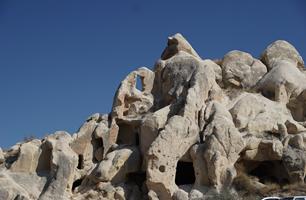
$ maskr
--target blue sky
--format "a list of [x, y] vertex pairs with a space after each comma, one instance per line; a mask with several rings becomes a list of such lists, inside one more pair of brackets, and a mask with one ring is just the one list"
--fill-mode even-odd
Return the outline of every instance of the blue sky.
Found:
[[121, 80], [131, 71], [141, 66], [146, 66], [151, 68], [159, 57], [166, 44], [167, 37], [177, 32], [181, 32], [193, 46], [202, 58], [220, 58], [227, 52], [234, 49], [242, 50], [251, 53], [254, 57], [258, 57], [268, 44], [278, 39], [286, 39], [297, 48], [302, 56], [306, 59], [306, 0], [244, 0], [178, 1], [162, 0], [148, 1], [142, 0], [124, 1], [114, 0], [110, 1], [104, 0], [29, 0], [25, 1], [17, 0], [0, 0], [0, 139], [0, 147], [6, 148], [29, 136], [42, 137], [57, 130], [66, 130], [71, 133], [75, 132], [88, 116], [95, 112], [106, 113], [110, 111], [114, 94]]

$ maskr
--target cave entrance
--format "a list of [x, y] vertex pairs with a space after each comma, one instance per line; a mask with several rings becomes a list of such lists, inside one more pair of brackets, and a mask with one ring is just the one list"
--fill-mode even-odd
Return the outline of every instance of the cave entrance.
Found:
[[127, 182], [135, 183], [139, 188], [140, 189], [142, 188], [144, 181], [145, 183], [146, 177], [146, 173], [144, 172], [135, 172], [127, 174]]
[[138, 128], [137, 124], [130, 124], [123, 122], [119, 122], [121, 121], [117, 122], [119, 126], [119, 131], [117, 140], [117, 144], [138, 145], [139, 145], [139, 137]]
[[178, 186], [183, 185], [187, 185], [194, 184], [195, 180], [195, 174], [193, 164], [192, 162], [185, 162], [179, 161], [177, 165], [176, 172], [175, 182]]
[[249, 175], [257, 177], [260, 180], [258, 181], [265, 184], [268, 183], [275, 183], [281, 185], [288, 184], [289, 182], [287, 173], [281, 161], [264, 161], [262, 162], [253, 162], [253, 163], [255, 167], [248, 173]]
[[52, 149], [47, 143], [43, 143], [41, 146], [41, 153], [39, 157], [38, 164], [36, 170], [37, 174], [41, 175], [43, 176], [47, 174], [51, 171], [52, 153]]
[[79, 156], [78, 154], [78, 164], [77, 168], [80, 169], [84, 169], [84, 156], [80, 154]]
[[92, 151], [92, 155], [95, 155], [92, 158], [92, 162], [95, 163], [96, 163], [100, 162], [103, 158], [104, 149], [103, 146], [104, 148], [103, 139], [101, 138], [95, 138], [94, 134], [92, 137], [91, 143], [93, 147]]
[[83, 180], [84, 179], [77, 179], [77, 180], [73, 182], [72, 189], [72, 191], [76, 191], [74, 190], [81, 185]]

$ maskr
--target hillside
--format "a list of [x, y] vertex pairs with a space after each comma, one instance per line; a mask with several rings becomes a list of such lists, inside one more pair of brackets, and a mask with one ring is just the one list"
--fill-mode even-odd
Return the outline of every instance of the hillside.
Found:
[[88, 118], [76, 133], [70, 134], [64, 131], [59, 131], [40, 139], [33, 139], [18, 143], [7, 150], [0, 150], [0, 200], [59, 200], [73, 199], [77, 200], [90, 199], [134, 199], [167, 200], [208, 199], [215, 195], [228, 194], [227, 198], [232, 195], [246, 200], [270, 194], [287, 195], [295, 191], [306, 194], [305, 179], [306, 167], [306, 73], [303, 60], [296, 49], [286, 41], [280, 40], [274, 42], [266, 48], [258, 60], [248, 53], [236, 50], [228, 52], [221, 60], [202, 59], [180, 33], [168, 38], [168, 43], [159, 60], [155, 63], [153, 71], [145, 67], [139, 68], [127, 75], [116, 91], [111, 114], [94, 114]]

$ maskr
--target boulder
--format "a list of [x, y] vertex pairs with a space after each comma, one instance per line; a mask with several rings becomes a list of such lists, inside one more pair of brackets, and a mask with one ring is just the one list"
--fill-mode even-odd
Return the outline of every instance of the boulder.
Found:
[[284, 149], [283, 145], [281, 141], [274, 139], [275, 140], [261, 139], [254, 137], [250, 137], [245, 140], [246, 146], [241, 157], [241, 159], [245, 160], [258, 161], [262, 162], [263, 161], [267, 161], [271, 160], [275, 161], [276, 160], [281, 160], [283, 155], [283, 149]]
[[295, 65], [292, 61], [282, 60], [277, 60], [273, 62], [273, 68], [259, 81], [257, 86], [258, 90], [262, 92], [265, 96], [273, 100], [279, 101], [284, 103], [288, 103], [290, 98], [296, 97], [302, 93], [306, 88], [306, 76], [302, 73], [301, 73], [299, 69], [295, 67]]
[[[276, 66], [274, 62], [281, 60], [285, 60], [293, 62], [295, 66], [302, 68], [304, 67], [304, 62], [302, 58], [294, 46], [292, 46], [289, 42], [282, 40], [277, 40], [268, 46], [264, 51], [261, 56], [261, 58], [262, 62], [266, 64], [269, 70], [270, 70]], [[294, 67], [292, 66], [287, 66], [290, 67]]]
[[259, 80], [264, 76], [267, 71], [266, 66], [260, 61], [254, 58], [248, 53], [240, 51], [235, 50], [231, 51], [224, 56], [222, 63], [223, 80], [225, 83], [225, 85], [246, 89], [250, 89], [254, 87]]
[[141, 164], [140, 154], [138, 149], [135, 147], [124, 147], [113, 151], [107, 154], [105, 159], [101, 161], [97, 167], [94, 170], [91, 176], [91, 179], [95, 182], [111, 182], [115, 184], [117, 183], [121, 183], [125, 181], [128, 174], [131, 173], [139, 171]]
[[289, 176], [289, 181], [292, 183], [303, 183], [305, 178], [306, 172], [306, 151], [304, 150], [298, 149], [288, 146], [289, 147], [284, 150], [283, 158], [282, 158], [285, 168], [286, 169]]
[[40, 146], [41, 144], [40, 140], [35, 139], [35, 140], [30, 141], [22, 144], [20, 147], [20, 148], [17, 160], [11, 165], [10, 170], [13, 172], [23, 172], [32, 173], [36, 172], [36, 169], [38, 165], [39, 159], [41, 152]]
[[305, 130], [305, 128], [293, 119], [291, 113], [284, 104], [273, 101], [266, 98], [259, 94], [248, 93], [244, 93], [239, 97], [239, 99], [230, 110], [234, 122], [236, 127], [240, 130], [249, 134], [261, 135], [265, 132], [273, 133], [283, 135], [288, 134], [295, 134]]
[[305, 146], [306, 136], [306, 132], [302, 132], [302, 133], [294, 135], [288, 138], [288, 145], [289, 145], [294, 148], [302, 150], [306, 150]]
[[178, 189], [173, 195], [172, 199], [175, 200], [187, 200], [189, 199], [188, 194], [188, 193], [181, 189]]

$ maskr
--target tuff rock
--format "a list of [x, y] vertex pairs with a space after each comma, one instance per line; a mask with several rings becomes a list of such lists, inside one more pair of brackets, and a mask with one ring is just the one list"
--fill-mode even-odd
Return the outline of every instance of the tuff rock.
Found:
[[[98, 113], [91, 115], [76, 133], [70, 134], [61, 130], [44, 138], [23, 141], [5, 150], [0, 149], [0, 199], [14, 200], [19, 199], [27, 200], [110, 199], [132, 199], [171, 200], [203, 199], [214, 193], [219, 193], [227, 189], [236, 189], [235, 182], [242, 175], [253, 177], [249, 182], [255, 190], [264, 189], [271, 180], [276, 185], [304, 183], [306, 174], [306, 76], [303, 59], [292, 45], [285, 41], [278, 40], [267, 47], [263, 52], [259, 60], [248, 53], [236, 50], [228, 52], [223, 58], [218, 60], [202, 59], [181, 34], [176, 34], [168, 38], [167, 46], [153, 68], [141, 67], [130, 73], [121, 83], [116, 92], [111, 113], [102, 115]], [[141, 86], [136, 85], [138, 77], [141, 81]]]

